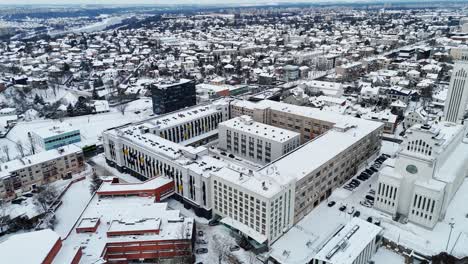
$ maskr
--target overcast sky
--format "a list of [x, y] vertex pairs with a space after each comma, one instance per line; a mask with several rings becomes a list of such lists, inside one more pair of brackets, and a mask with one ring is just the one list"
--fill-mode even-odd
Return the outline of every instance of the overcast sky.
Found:
[[[290, 2], [324, 2], [327, 0], [260, 0], [12, 0], [0, 0], [0, 4], [129, 4], [133, 5], [142, 4], [219, 4], [232, 4], [257, 3], [267, 3]], [[358, 1], [362, 2], [362, 0], [354, 0]], [[338, 2], [338, 0], [333, 2]]]

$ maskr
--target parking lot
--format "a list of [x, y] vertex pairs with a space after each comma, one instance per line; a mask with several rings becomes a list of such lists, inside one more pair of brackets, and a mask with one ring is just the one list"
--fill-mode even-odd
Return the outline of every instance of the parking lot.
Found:
[[377, 181], [378, 177], [377, 175], [383, 163], [389, 156], [385, 154], [382, 154], [374, 161], [340, 188], [334, 191], [332, 195], [328, 200], [328, 207], [335, 208], [343, 213], [348, 215], [351, 217], [360, 217], [372, 223], [379, 224], [380, 226], [380, 220], [375, 217], [369, 216], [369, 214], [363, 212], [363, 207], [371, 209], [373, 208], [375, 197], [375, 188], [373, 187]]

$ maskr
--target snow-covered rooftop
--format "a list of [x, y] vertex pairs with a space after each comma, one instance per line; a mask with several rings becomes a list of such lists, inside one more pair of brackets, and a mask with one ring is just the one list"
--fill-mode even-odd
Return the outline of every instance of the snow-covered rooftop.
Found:
[[[169, 210], [166, 203], [155, 203], [153, 197], [124, 197], [102, 198], [94, 196], [88, 206], [80, 217], [80, 219], [89, 218], [100, 218], [101, 223], [94, 234], [86, 233], [76, 233], [75, 229], [71, 233], [63, 242], [63, 249], [57, 257], [57, 263], [65, 263], [60, 261], [68, 258], [73, 255], [77, 247], [83, 246], [83, 255], [81, 261], [84, 263], [92, 263], [96, 261], [100, 258], [106, 243], [115, 242], [150, 241], [172, 239], [190, 239], [192, 235], [192, 230], [195, 224], [193, 219], [181, 216], [179, 210]], [[109, 231], [136, 231], [148, 228], [151, 229], [159, 229], [159, 232], [151, 233], [140, 235], [114, 235], [108, 238], [105, 234]]]
[[35, 165], [54, 159], [64, 156], [72, 154], [82, 152], [81, 148], [74, 145], [68, 145], [60, 148], [46, 151], [40, 152], [36, 154], [22, 158], [9, 161], [0, 165], [0, 178], [9, 176], [8, 175], [12, 172], [22, 168], [29, 167]]
[[268, 139], [280, 142], [284, 142], [296, 137], [299, 137], [300, 134], [296, 132], [280, 128], [254, 121], [250, 116], [245, 115], [238, 117], [225, 121], [219, 124], [234, 130], [240, 130], [244, 133], [249, 134], [253, 136], [259, 136]]
[[79, 129], [75, 128], [70, 124], [63, 124], [59, 125], [55, 125], [50, 127], [46, 127], [38, 128], [33, 131], [32, 132], [44, 139], [47, 138], [75, 131], [79, 131]]
[[48, 229], [20, 234], [12, 236], [2, 243], [0, 245], [0, 255], [5, 262], [21, 264], [24, 263], [44, 263], [45, 259], [56, 243], [61, 238], [58, 234], [49, 229]]

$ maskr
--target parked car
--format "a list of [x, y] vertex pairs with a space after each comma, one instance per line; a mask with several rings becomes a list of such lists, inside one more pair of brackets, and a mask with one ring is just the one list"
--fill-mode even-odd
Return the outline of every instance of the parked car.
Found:
[[210, 220], [208, 224], [210, 226], [215, 226], [220, 224], [220, 223], [219, 219], [212, 219], [214, 220]]
[[358, 177], [357, 175], [357, 179], [362, 180], [360, 181], [364, 181], [368, 180], [368, 178], [364, 176], [359, 175]]
[[335, 201], [331, 201], [328, 203], [328, 207], [332, 207], [337, 203]]
[[367, 220], [369, 223], [372, 223], [373, 221], [372, 217], [368, 217]]
[[347, 213], [351, 215], [352, 214], [353, 214], [355, 210], [354, 206], [352, 206], [348, 211]]
[[196, 244], [207, 244], [208, 242], [202, 239], [198, 239], [200, 240], [196, 240]]
[[203, 236], [204, 234], [205, 233], [201, 230], [198, 231], [198, 236]]
[[236, 245], [233, 245], [232, 247], [231, 245], [229, 249], [231, 252], [240, 250], [240, 247]]
[[343, 205], [339, 207], [339, 210], [343, 212], [344, 211], [346, 210], [346, 206], [344, 205]]
[[371, 170], [375, 172], [378, 172], [378, 169], [373, 166], [371, 166], [370, 169]]
[[197, 249], [196, 250], [196, 254], [203, 254], [208, 253], [208, 249], [206, 248], [199, 248]]
[[367, 195], [364, 197], [368, 200], [374, 201], [375, 197], [374, 199], [374, 196], [370, 195]]
[[370, 208], [372, 207], [372, 205], [364, 201], [365, 202], [361, 201], [360, 200], [360, 204], [365, 207]]
[[360, 215], [360, 211], [356, 211], [353, 215], [353, 217], [359, 217]]

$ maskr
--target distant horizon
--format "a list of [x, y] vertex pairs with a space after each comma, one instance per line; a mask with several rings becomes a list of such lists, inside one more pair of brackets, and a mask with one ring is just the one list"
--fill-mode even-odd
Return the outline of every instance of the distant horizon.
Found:
[[18, 0], [13, 3], [6, 0], [0, 0], [0, 5], [5, 6], [32, 6], [39, 5], [43, 6], [52, 5], [56, 6], [77, 5], [87, 5], [91, 6], [106, 5], [133, 6], [145, 5], [148, 6], [158, 6], [165, 5], [169, 6], [174, 5], [239, 5], [265, 5], [288, 4], [354, 4], [365, 4], [406, 3], [429, 3], [441, 3], [446, 2], [457, 3], [468, 2], [468, 0], [444, 0], [440, 1], [434, 0], [429, 0], [425, 1], [419, 0], [411, 0], [407, 1], [403, 0], [334, 0], [330, 1], [324, 0], [296, 0], [292, 1], [286, 0], [225, 0], [221, 1], [217, 0], [175, 0], [170, 2], [162, 0], [93, 0]]

